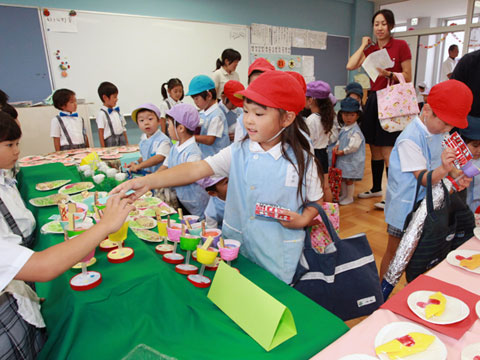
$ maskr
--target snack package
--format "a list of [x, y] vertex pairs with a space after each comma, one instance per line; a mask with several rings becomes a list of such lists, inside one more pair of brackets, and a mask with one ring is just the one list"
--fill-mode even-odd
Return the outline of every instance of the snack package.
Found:
[[291, 217], [284, 212], [290, 210], [276, 205], [273, 205], [261, 203], [256, 203], [255, 209], [255, 213], [257, 216], [261, 216], [265, 217], [272, 218], [279, 220], [290, 221]]

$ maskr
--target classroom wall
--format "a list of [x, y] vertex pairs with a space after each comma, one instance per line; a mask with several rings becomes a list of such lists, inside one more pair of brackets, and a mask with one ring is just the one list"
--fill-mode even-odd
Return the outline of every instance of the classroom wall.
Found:
[[218, 22], [248, 25], [252, 23], [262, 23], [272, 25], [302, 28], [323, 31], [336, 35], [352, 36], [352, 48], [359, 45], [362, 37], [367, 33], [371, 34], [370, 18], [373, 13], [373, 2], [366, 0], [247, 0], [240, 1], [236, 0], [140, 0], [134, 1], [114, 0], [0, 0], [1, 3], [19, 5], [93, 11], [142, 15], [179, 19]]

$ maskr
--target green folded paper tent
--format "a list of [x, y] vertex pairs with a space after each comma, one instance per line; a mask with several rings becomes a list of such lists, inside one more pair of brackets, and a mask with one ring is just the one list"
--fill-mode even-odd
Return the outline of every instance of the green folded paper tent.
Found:
[[294, 320], [291, 311], [284, 305], [242, 275], [235, 269], [232, 268], [223, 262], [221, 262], [217, 270], [207, 297], [267, 351], [269, 351], [290, 338], [297, 334]]

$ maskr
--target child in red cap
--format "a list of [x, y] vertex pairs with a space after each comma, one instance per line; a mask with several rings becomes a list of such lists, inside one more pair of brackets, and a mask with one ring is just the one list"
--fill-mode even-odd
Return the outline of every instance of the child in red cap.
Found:
[[[468, 125], [467, 118], [473, 99], [472, 93], [466, 85], [456, 80], [448, 80], [434, 86], [430, 92], [428, 104], [425, 104], [420, 115], [411, 122], [402, 132], [396, 141], [390, 157], [389, 178], [387, 190], [385, 209], [385, 219], [387, 223], [388, 243], [386, 252], [383, 257], [380, 270], [380, 279], [385, 274], [403, 235], [406, 217], [414, 207], [417, 178], [422, 170], [433, 171], [432, 184], [437, 183], [452, 171], [455, 158], [455, 150], [446, 147], [442, 152], [442, 144], [444, 137], [453, 127], [464, 128]], [[471, 178], [463, 177], [459, 185], [463, 188], [470, 184]], [[425, 196], [425, 190], [422, 186], [416, 199], [420, 202]], [[426, 177], [424, 175], [422, 185], [426, 186]]]
[[230, 141], [233, 141], [237, 120], [243, 113], [243, 100], [236, 97], [233, 95], [237, 92], [244, 90], [246, 88], [238, 81], [234, 80], [230, 80], [224, 85], [223, 92], [221, 95], [221, 102], [219, 102], [219, 108], [224, 114], [226, 118], [228, 126], [228, 130]]
[[[247, 89], [236, 94], [244, 98], [244, 123], [249, 137], [242, 141], [234, 143], [217, 154], [197, 162], [184, 164], [162, 172], [126, 182], [114, 189], [113, 193], [128, 189], [136, 190], [134, 198], [140, 196], [149, 189], [187, 184], [205, 177], [215, 175], [229, 178], [222, 232], [225, 238], [237, 239], [242, 242], [241, 253], [252, 261], [258, 264], [286, 283], [291, 283], [302, 252], [305, 235], [304, 229], [318, 213], [314, 207], [303, 207], [309, 202], [322, 203], [323, 194], [321, 181], [316, 160], [309, 150], [310, 144], [298, 127], [297, 115], [305, 107], [305, 93], [296, 79], [289, 75], [279, 71], [269, 71], [264, 73], [251, 83]], [[289, 209], [290, 221], [281, 221], [255, 216], [256, 203], [274, 204]]]

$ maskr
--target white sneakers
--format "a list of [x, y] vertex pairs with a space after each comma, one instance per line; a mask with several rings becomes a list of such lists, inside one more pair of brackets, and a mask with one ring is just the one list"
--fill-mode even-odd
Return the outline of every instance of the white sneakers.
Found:
[[358, 194], [358, 198], [364, 199], [369, 198], [375, 197], [379, 197], [383, 195], [383, 191], [373, 192], [370, 190], [368, 191], [361, 193]]

